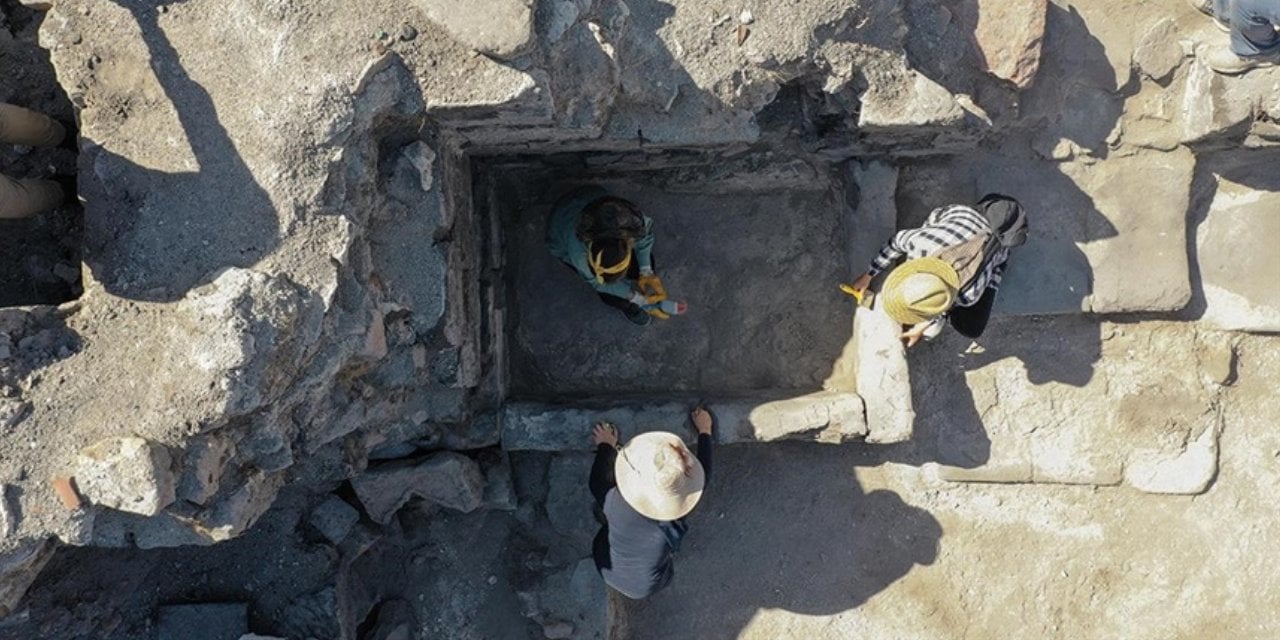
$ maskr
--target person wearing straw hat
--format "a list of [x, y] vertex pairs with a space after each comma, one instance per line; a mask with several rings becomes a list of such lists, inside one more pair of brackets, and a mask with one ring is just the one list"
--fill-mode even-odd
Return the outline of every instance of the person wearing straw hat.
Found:
[[574, 190], [555, 203], [548, 222], [546, 240], [551, 254], [578, 274], [596, 291], [603, 302], [622, 311], [631, 322], [640, 325], [648, 325], [652, 318], [666, 319], [685, 310], [684, 302], [668, 301], [664, 285], [654, 270], [652, 251], [654, 243], [651, 218], [641, 214], [632, 202], [611, 196], [602, 187], [591, 186]]
[[624, 446], [619, 447], [616, 426], [603, 422], [595, 424], [592, 436], [597, 448], [589, 482], [601, 527], [593, 542], [593, 558], [605, 582], [617, 591], [632, 599], [643, 599], [669, 585], [674, 574], [673, 560], [688, 529], [684, 519], [699, 502], [710, 476], [713, 423], [711, 413], [699, 406], [690, 415], [698, 436], [696, 458], [675, 434], [657, 431], [637, 435]]
[[987, 194], [975, 206], [953, 205], [934, 209], [920, 228], [899, 231], [881, 250], [865, 273], [853, 283], [852, 288], [860, 292], [865, 291], [875, 277], [902, 258], [907, 259], [891, 271], [874, 299], [891, 318], [908, 328], [900, 336], [910, 348], [922, 338], [932, 338], [939, 334], [946, 320], [961, 334], [970, 338], [979, 338], [985, 330], [1008, 259], [1010, 247], [1023, 243], [1026, 236], [1026, 219], [1022, 207], [1015, 199], [997, 194]]

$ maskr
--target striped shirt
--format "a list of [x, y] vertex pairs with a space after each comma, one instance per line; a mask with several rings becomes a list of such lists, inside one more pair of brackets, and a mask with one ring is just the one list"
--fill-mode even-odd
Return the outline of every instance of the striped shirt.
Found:
[[[893, 263], [902, 258], [913, 259], [932, 256], [947, 248], [959, 245], [983, 232], [992, 233], [992, 229], [986, 218], [972, 208], [964, 205], [950, 205], [934, 209], [929, 215], [923, 227], [899, 231], [881, 250], [871, 263], [869, 273], [873, 277], [891, 267]], [[981, 270], [968, 283], [962, 283], [956, 305], [967, 307], [977, 303], [986, 289], [998, 290], [1008, 257], [1008, 249], [997, 244], [994, 253]]]

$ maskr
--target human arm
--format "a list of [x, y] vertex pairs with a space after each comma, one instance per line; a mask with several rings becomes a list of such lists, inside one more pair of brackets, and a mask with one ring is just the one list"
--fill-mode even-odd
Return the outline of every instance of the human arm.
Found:
[[696, 455], [703, 469], [704, 475], [704, 488], [710, 482], [712, 467], [713, 429], [713, 418], [708, 410], [702, 407], [698, 407], [691, 414], [691, 418], [698, 434]]
[[652, 250], [654, 245], [653, 224], [653, 219], [643, 215], [645, 232], [643, 237], [636, 241], [634, 247], [634, 251], [638, 260], [640, 275], [653, 274], [654, 272], [652, 261]]
[[[911, 228], [897, 232], [881, 249], [871, 262], [868, 271], [864, 275], [868, 285], [871, 279], [890, 267], [907, 253], [907, 249], [911, 236], [916, 230]], [[856, 282], [853, 288], [858, 288]]]
[[593, 441], [596, 445], [596, 452], [589, 478], [589, 488], [598, 505], [603, 508], [606, 495], [617, 484], [614, 475], [614, 464], [616, 459], [618, 438], [616, 427], [606, 422], [599, 422], [594, 426], [592, 436]]

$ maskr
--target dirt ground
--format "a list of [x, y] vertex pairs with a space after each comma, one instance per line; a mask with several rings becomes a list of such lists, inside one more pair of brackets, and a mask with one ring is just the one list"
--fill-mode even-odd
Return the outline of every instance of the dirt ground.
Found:
[[1219, 475], [1207, 493], [1197, 496], [1151, 496], [1127, 488], [940, 483], [917, 461], [937, 458], [928, 443], [892, 447], [783, 445], [729, 447], [719, 450], [714, 484], [691, 519], [691, 532], [681, 550], [673, 587], [640, 604], [617, 598], [618, 638], [907, 638], [920, 639], [995, 638], [1264, 639], [1280, 635], [1280, 580], [1267, 568], [1280, 547], [1280, 534], [1252, 515], [1272, 510], [1272, 489], [1279, 481], [1280, 436], [1272, 420], [1279, 406], [1271, 381], [1280, 371], [1280, 356], [1266, 338], [1243, 344], [1238, 382], [1224, 408], [1229, 426], [1222, 434]]

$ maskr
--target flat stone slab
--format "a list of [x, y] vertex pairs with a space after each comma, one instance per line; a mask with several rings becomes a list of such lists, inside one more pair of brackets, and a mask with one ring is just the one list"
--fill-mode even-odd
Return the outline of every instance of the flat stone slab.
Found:
[[1204, 322], [1220, 329], [1271, 332], [1280, 331], [1280, 253], [1273, 244], [1280, 235], [1280, 178], [1275, 171], [1280, 154], [1268, 152], [1253, 154], [1231, 164], [1210, 164], [1209, 169], [1216, 175], [1217, 187], [1205, 218], [1196, 231], [1197, 254], [1205, 301]]
[[[571, 451], [592, 449], [590, 427], [597, 421], [608, 421], [618, 426], [624, 440], [639, 433], [658, 430], [672, 432], [689, 441], [694, 439], [694, 430], [687, 417], [692, 403], [675, 401], [621, 401], [571, 405], [534, 402], [515, 402], [506, 404], [502, 411], [502, 447], [507, 450]], [[717, 421], [717, 441], [722, 444], [800, 440], [837, 443], [863, 438], [868, 433], [862, 399], [857, 394], [838, 392], [819, 392], [787, 398], [706, 400], [706, 404], [715, 414]]]

